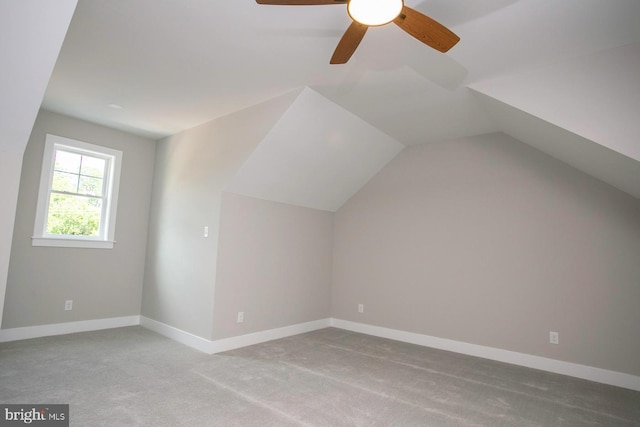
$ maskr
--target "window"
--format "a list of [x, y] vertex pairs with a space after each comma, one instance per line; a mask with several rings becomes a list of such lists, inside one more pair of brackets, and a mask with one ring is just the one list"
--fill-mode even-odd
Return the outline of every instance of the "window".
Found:
[[114, 243], [117, 200], [122, 152], [115, 150], [53, 135], [47, 135], [45, 145], [33, 241], [34, 246], [82, 247], [93, 248], [112, 248]]

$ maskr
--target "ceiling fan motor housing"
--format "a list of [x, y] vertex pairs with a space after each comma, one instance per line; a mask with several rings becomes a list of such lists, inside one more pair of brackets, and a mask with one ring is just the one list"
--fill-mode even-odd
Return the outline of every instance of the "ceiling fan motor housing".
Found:
[[348, 3], [348, 12], [352, 19], [362, 24], [370, 26], [379, 26], [387, 24], [393, 21], [401, 12], [404, 5], [402, 0], [350, 0]]

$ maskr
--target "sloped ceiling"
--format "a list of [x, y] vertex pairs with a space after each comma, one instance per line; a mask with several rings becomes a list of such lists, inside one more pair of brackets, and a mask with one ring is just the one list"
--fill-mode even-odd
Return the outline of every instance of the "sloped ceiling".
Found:
[[57, 57], [70, 21], [71, 16], [76, 5], [76, 0], [61, 1], [56, 4], [49, 3], [41, 4], [36, 0], [25, 0], [18, 2], [0, 2], [0, 55], [2, 66], [0, 82], [0, 152], [23, 153]]
[[401, 150], [404, 146], [348, 111], [321, 96], [311, 89], [305, 88], [244, 164], [225, 190], [247, 196], [328, 211], [336, 211], [360, 188]]
[[471, 88], [480, 94], [488, 110], [502, 131], [616, 187], [640, 199], [640, 69], [640, 43], [637, 43], [562, 62], [537, 71], [472, 84]]
[[[428, 48], [393, 25], [371, 28], [347, 65], [329, 65], [329, 58], [350, 21], [344, 5], [296, 7], [257, 5], [254, 0], [80, 0], [43, 102], [46, 109], [159, 139], [306, 86], [403, 145], [408, 145], [502, 131], [541, 149], [637, 197], [638, 145], [632, 137], [638, 134], [638, 99], [637, 45], [640, 41], [640, 2], [635, 0], [405, 0], [405, 4], [440, 21], [461, 37], [461, 42], [444, 55]], [[268, 140], [259, 150], [297, 147], [293, 142]], [[315, 117], [301, 100], [300, 108]], [[120, 104], [122, 109], [109, 108], [109, 104]], [[368, 162], [364, 152], [358, 162]]]
[[640, 199], [640, 162], [604, 146], [521, 110], [512, 107], [493, 98], [488, 97], [484, 100], [487, 109], [495, 117], [503, 132], [546, 153], [635, 197]]

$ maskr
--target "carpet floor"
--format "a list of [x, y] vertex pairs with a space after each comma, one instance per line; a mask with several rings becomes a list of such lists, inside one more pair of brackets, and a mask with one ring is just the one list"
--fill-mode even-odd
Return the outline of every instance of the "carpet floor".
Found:
[[138, 326], [4, 343], [0, 343], [0, 404], [70, 404], [70, 426], [426, 426], [640, 426], [640, 392], [605, 385], [516, 366], [330, 328], [214, 355], [207, 355]]

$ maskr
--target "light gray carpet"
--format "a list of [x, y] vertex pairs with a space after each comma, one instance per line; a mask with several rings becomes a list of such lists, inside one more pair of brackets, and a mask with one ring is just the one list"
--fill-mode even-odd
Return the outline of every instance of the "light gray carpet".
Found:
[[70, 403], [71, 426], [491, 426], [640, 426], [640, 392], [623, 389], [500, 363], [368, 336], [331, 328], [215, 355], [205, 355], [140, 327], [116, 329], [0, 344], [0, 403]]

